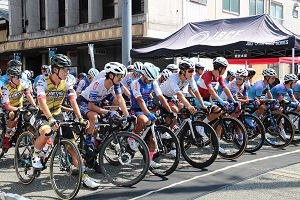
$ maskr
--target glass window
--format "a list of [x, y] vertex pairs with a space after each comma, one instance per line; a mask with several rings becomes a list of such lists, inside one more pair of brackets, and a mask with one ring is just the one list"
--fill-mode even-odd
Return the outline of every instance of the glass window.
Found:
[[262, 0], [250, 0], [250, 15], [256, 15], [263, 14], [264, 12], [264, 1]]
[[65, 0], [59, 0], [59, 27], [64, 27], [65, 25]]
[[138, 14], [144, 13], [144, 0], [132, 0], [132, 13], [133, 15]]
[[238, 0], [223, 0], [223, 10], [235, 13], [238, 13], [239, 14], [240, 1]]
[[110, 19], [114, 18], [114, 0], [103, 0], [103, 19]]
[[274, 18], [281, 24], [283, 23], [283, 6], [281, 4], [277, 4], [273, 2], [272, 1], [270, 11], [270, 15]]
[[45, 0], [40, 0], [40, 30], [45, 30]]
[[84, 23], [88, 23], [88, 1], [86, 0], [80, 0], [79, 3], [80, 20], [80, 24]]

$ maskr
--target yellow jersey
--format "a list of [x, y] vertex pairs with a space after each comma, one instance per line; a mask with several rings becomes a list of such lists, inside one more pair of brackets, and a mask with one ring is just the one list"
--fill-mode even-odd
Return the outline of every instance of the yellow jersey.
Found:
[[23, 106], [23, 101], [25, 92], [27, 92], [30, 90], [30, 86], [24, 81], [21, 80], [20, 85], [15, 88], [13, 88], [8, 82], [7, 84], [3, 86], [2, 90], [3, 96], [2, 101], [3, 105], [10, 105], [16, 107], [22, 108]]

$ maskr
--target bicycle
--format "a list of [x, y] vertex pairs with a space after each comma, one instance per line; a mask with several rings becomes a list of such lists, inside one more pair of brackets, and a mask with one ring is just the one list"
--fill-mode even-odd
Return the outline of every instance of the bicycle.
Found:
[[[41, 169], [36, 169], [32, 167], [31, 160], [33, 156], [34, 146], [35, 140], [37, 135], [31, 132], [27, 131], [22, 133], [19, 137], [16, 143], [15, 150], [14, 161], [14, 165], [16, 172], [17, 176], [21, 183], [27, 185], [31, 183], [35, 178], [40, 176], [41, 172], [42, 171], [47, 168], [46, 165], [48, 160], [50, 159], [50, 179], [52, 187], [57, 196], [62, 199], [73, 199], [77, 194], [80, 188], [82, 179], [82, 160], [79, 151], [76, 146], [72, 141], [68, 139], [64, 139], [62, 134], [62, 126], [66, 126], [79, 125], [79, 122], [59, 122], [60, 127], [59, 128], [51, 137], [55, 138], [54, 142], [46, 152], [41, 151], [41, 161], [44, 167]], [[73, 169], [75, 169], [74, 165], [77, 165], [78, 172], [77, 176], [72, 174]], [[74, 151], [75, 160], [70, 156], [70, 151]], [[77, 163], [74, 163], [76, 159]]]
[[[98, 119], [102, 120], [95, 126], [98, 126], [98, 134], [105, 136], [101, 142], [94, 150], [98, 155], [98, 161], [102, 174], [108, 181], [117, 186], [125, 187], [129, 187], [138, 183], [145, 177], [149, 169], [150, 164], [149, 151], [145, 142], [138, 136], [130, 132], [121, 130], [127, 130], [126, 127], [131, 126], [131, 122], [127, 122], [125, 117], [117, 119], [106, 119], [104, 115]], [[76, 142], [82, 155], [86, 160], [87, 166], [91, 168], [95, 165], [95, 158], [87, 156], [83, 148], [85, 143], [84, 130], [74, 126], [70, 128], [75, 131], [77, 134]], [[139, 151], [134, 151], [130, 148], [127, 139], [132, 137], [139, 145]]]

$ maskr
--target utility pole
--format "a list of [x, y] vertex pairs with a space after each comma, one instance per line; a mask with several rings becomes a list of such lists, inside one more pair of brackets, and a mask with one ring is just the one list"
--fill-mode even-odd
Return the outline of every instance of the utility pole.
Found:
[[130, 52], [131, 48], [132, 50], [132, 0], [122, 0], [122, 65], [123, 63], [126, 67], [131, 64]]

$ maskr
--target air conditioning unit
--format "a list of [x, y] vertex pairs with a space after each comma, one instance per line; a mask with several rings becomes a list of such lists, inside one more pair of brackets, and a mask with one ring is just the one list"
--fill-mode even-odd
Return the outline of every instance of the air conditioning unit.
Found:
[[94, 50], [94, 54], [102, 55], [106, 55], [106, 50], [104, 49], [99, 48], [95, 48]]

